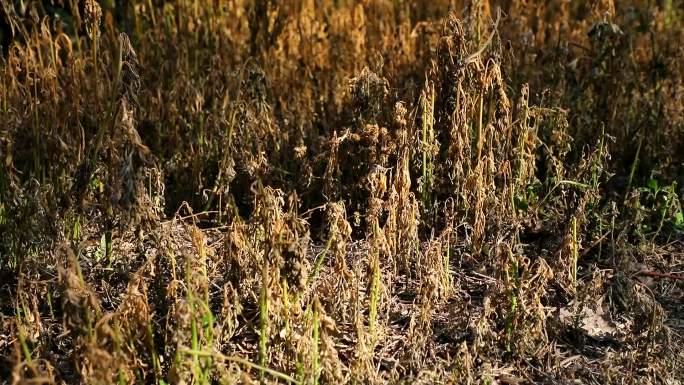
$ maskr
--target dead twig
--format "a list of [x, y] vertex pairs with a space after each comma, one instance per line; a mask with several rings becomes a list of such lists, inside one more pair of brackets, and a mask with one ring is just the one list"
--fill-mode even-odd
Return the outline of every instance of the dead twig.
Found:
[[675, 280], [684, 280], [684, 276], [668, 273], [663, 273], [645, 270], [642, 270], [632, 275], [635, 276], [646, 276], [660, 278], [665, 278]]

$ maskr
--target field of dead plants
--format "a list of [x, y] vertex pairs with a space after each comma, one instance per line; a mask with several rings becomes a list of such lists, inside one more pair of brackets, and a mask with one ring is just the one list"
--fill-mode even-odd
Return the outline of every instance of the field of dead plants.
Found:
[[251, 0], [0, 1], [0, 384], [682, 384], [684, 377], [684, 3], [680, 0], [569, 1]]

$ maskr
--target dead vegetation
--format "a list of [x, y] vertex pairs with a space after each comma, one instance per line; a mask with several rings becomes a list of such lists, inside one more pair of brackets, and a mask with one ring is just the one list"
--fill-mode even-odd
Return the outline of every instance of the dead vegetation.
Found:
[[139, 1], [27, 1], [24, 7], [2, 2], [0, 93], [0, 383], [128, 384], [341, 383], [557, 384], [584, 383], [680, 384], [683, 377], [684, 213], [680, 204], [684, 174], [684, 4], [680, 1], [429, 1]]

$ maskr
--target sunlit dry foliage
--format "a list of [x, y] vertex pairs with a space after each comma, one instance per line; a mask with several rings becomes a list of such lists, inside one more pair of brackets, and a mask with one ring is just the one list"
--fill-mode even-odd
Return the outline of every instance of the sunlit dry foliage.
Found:
[[682, 378], [684, 214], [680, 200], [684, 183], [684, 4], [680, 1], [346, 1], [83, 1], [2, 1], [0, 21], [0, 384], [44, 384], [385, 383], [511, 384], [534, 383], [675, 383]]

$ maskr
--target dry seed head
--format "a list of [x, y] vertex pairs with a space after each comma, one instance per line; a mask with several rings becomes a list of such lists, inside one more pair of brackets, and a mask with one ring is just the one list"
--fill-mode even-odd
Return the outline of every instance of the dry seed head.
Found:
[[380, 114], [385, 100], [389, 92], [389, 82], [384, 78], [379, 76], [367, 68], [364, 68], [359, 76], [351, 79], [348, 84], [350, 95], [351, 93], [353, 107], [360, 118], [362, 122], [373, 121]]
[[397, 125], [403, 128], [407, 125], [407, 119], [408, 111], [404, 103], [400, 101], [395, 104], [395, 121]]
[[120, 86], [119, 97], [132, 105], [137, 107], [137, 95], [141, 85], [139, 72], [140, 66], [136, 54], [128, 37], [125, 33], [121, 33], [119, 36], [121, 59]]
[[88, 34], [91, 39], [96, 40], [99, 38], [100, 32], [100, 24], [102, 15], [102, 11], [100, 6], [97, 1], [93, 0], [85, 0], [84, 9], [85, 7], [85, 19], [86, 29]]
[[347, 267], [346, 259], [347, 245], [351, 239], [352, 231], [351, 225], [346, 218], [346, 210], [343, 201], [328, 203], [326, 212], [328, 227], [328, 236], [332, 241], [331, 245], [336, 264], [336, 269], [342, 273], [347, 278], [351, 273]]
[[327, 212], [329, 232], [329, 237], [335, 237], [340, 242], [347, 243], [351, 238], [352, 229], [346, 218], [346, 209], [343, 201], [329, 203], [327, 206]]

